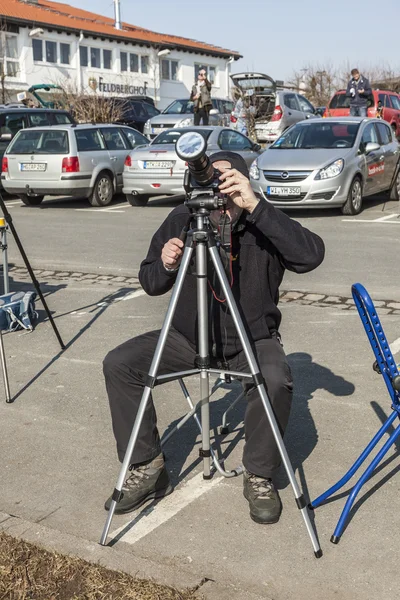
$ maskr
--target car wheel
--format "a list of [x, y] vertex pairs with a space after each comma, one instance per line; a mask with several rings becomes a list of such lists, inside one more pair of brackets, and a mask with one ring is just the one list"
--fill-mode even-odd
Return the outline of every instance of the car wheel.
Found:
[[142, 207], [146, 206], [149, 200], [150, 195], [144, 195], [126, 194], [126, 198], [128, 203], [132, 206], [138, 207]]
[[19, 196], [21, 200], [25, 205], [30, 206], [37, 206], [41, 204], [44, 198], [44, 196], [43, 195], [35, 196], [29, 196], [25, 194], [20, 194]]
[[355, 215], [361, 213], [362, 203], [362, 184], [360, 178], [356, 177], [351, 184], [345, 204], [342, 207], [342, 213], [346, 215]]
[[92, 206], [100, 207], [101, 206], [106, 206], [110, 204], [112, 200], [114, 192], [113, 186], [113, 182], [109, 174], [105, 172], [99, 174], [97, 178], [92, 192], [89, 197], [89, 201]]
[[396, 177], [394, 182], [390, 190], [390, 200], [394, 200], [399, 201], [400, 199], [400, 166], [397, 171]]

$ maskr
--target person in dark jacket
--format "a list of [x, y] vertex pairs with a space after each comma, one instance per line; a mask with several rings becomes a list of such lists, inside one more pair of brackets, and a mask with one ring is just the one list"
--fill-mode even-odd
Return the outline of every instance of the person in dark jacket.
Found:
[[366, 117], [368, 108], [368, 100], [372, 93], [372, 90], [368, 79], [359, 73], [358, 69], [354, 69], [350, 72], [352, 77], [348, 84], [345, 96], [350, 97], [350, 116]]
[[205, 69], [200, 69], [197, 84], [193, 85], [190, 100], [194, 102], [194, 125], [196, 126], [200, 125], [200, 121], [206, 127], [209, 123], [209, 113], [212, 108], [211, 91], [212, 86], [210, 81], [207, 78]]
[[[220, 249], [221, 257], [229, 275], [232, 291], [250, 335], [273, 409], [283, 435], [288, 421], [292, 397], [293, 383], [290, 369], [283, 349], [279, 332], [281, 314], [278, 308], [279, 288], [286, 268], [300, 274], [318, 268], [324, 257], [324, 244], [319, 236], [311, 232], [263, 199], [258, 199], [251, 188], [247, 166], [241, 156], [231, 152], [218, 152], [211, 157], [214, 166], [222, 172], [220, 190], [229, 197], [226, 212], [212, 211], [210, 221], [219, 236], [231, 241], [230, 248]], [[250, 515], [257, 523], [273, 523], [279, 521], [282, 505], [273, 481], [281, 460], [263, 405], [255, 388], [248, 383], [245, 422], [245, 443], [243, 455], [244, 475], [244, 494], [250, 505]], [[109, 353], [104, 361], [104, 372], [119, 460], [123, 461], [150, 365], [160, 331], [152, 331], [127, 341]], [[116, 508], [117, 513], [130, 512], [148, 500], [167, 495], [172, 489], [161, 451], [155, 409], [150, 398], [131, 460], [131, 469], [123, 487], [123, 496]], [[144, 290], [151, 296], [163, 295], [171, 289], [175, 282], [184, 248], [179, 236], [188, 219], [189, 211], [184, 204], [172, 211], [154, 235], [147, 256], [140, 266], [139, 279]], [[197, 290], [195, 273], [191, 270], [186, 276], [160, 366], [159, 374], [191, 369], [195, 366], [197, 329]], [[216, 367], [240, 371], [248, 369], [243, 349], [214, 271], [209, 266], [209, 342], [211, 363]], [[104, 506], [107, 510], [112, 502], [110, 497]]]

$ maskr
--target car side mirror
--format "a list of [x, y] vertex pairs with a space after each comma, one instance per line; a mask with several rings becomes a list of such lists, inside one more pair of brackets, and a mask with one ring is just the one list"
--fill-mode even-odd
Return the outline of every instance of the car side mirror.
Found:
[[210, 110], [209, 115], [218, 115], [219, 113], [217, 109], [214, 108]]
[[367, 155], [373, 152], [375, 152], [379, 150], [380, 149], [380, 145], [378, 143], [368, 142], [365, 147], [365, 154]]
[[257, 143], [256, 142], [253, 146], [253, 151], [256, 152], [260, 151], [261, 149], [261, 145]]
[[11, 141], [12, 137], [12, 134], [10, 133], [2, 133], [0, 137], [0, 141], [4, 142], [9, 141]]

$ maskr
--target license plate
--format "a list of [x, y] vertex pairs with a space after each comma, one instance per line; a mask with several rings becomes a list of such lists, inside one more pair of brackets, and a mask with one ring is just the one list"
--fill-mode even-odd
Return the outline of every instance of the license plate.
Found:
[[153, 126], [152, 131], [153, 134], [157, 134], [161, 132], [162, 131], [164, 130], [162, 128], [154, 127]]
[[172, 161], [145, 161], [144, 164], [144, 168], [147, 169], [170, 169], [174, 166], [174, 162]]
[[21, 171], [45, 171], [46, 169], [46, 163], [21, 163]]
[[286, 197], [291, 196], [291, 197], [300, 196], [301, 194], [301, 188], [299, 187], [276, 187], [268, 186], [267, 189], [267, 195], [272, 196]]

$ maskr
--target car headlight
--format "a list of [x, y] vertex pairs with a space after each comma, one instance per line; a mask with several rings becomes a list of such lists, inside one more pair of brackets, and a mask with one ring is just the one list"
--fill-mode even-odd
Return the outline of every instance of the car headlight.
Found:
[[260, 172], [258, 167], [257, 164], [257, 159], [255, 159], [252, 164], [249, 171], [250, 177], [251, 179], [255, 180], [259, 180], [260, 176]]
[[190, 117], [188, 117], [184, 119], [175, 124], [174, 127], [188, 127], [192, 125], [193, 123], [193, 119]]
[[344, 167], [344, 159], [339, 159], [319, 171], [315, 177], [316, 180], [323, 180], [335, 177], [339, 175], [342, 171]]
[[151, 128], [150, 119], [149, 119], [145, 122], [144, 127], [144, 129], [149, 129]]

